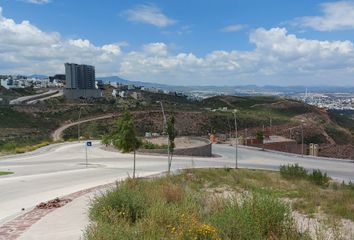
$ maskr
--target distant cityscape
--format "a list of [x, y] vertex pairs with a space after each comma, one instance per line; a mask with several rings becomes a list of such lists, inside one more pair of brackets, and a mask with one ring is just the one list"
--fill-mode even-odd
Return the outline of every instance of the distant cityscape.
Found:
[[313, 105], [318, 107], [321, 108], [332, 110], [347, 110], [354, 111], [354, 93], [311, 93], [307, 92], [303, 94], [290, 95], [289, 98], [302, 101], [310, 105]]
[[[300, 86], [289, 87], [269, 86], [260, 87], [251, 85], [247, 86], [174, 86], [125, 80], [118, 77], [104, 77], [96, 79], [94, 66], [65, 63], [65, 74], [57, 74], [52, 76], [36, 75], [27, 76], [21, 75], [0, 75], [0, 86], [6, 89], [12, 89], [31, 88], [39, 90], [51, 89], [56, 94], [53, 96], [64, 95], [70, 99], [87, 98], [97, 98], [102, 97], [102, 90], [107, 86], [112, 88], [111, 96], [120, 98], [132, 97], [136, 99], [140, 98], [139, 91], [144, 91], [179, 96], [183, 96], [195, 100], [201, 100], [210, 97], [220, 95], [234, 95], [241, 96], [264, 95], [280, 96], [304, 102], [311, 105], [330, 110], [337, 110], [354, 111], [354, 89], [337, 87], [314, 87], [310, 89]], [[45, 99], [49, 98], [46, 95]]]

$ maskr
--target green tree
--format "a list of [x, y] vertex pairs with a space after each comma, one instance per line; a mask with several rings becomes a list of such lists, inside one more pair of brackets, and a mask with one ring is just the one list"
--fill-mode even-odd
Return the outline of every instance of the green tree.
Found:
[[111, 136], [107, 134], [106, 134], [102, 136], [101, 140], [102, 144], [104, 144], [106, 147], [111, 144], [112, 140], [112, 136]]
[[134, 155], [133, 179], [134, 177], [135, 179], [136, 161], [136, 150], [141, 146], [141, 142], [139, 138], [137, 136], [135, 129], [134, 122], [131, 115], [127, 112], [124, 112], [121, 118], [117, 121], [116, 125], [116, 129], [112, 135], [112, 142], [114, 147], [120, 150], [124, 153], [134, 152]]
[[175, 124], [175, 119], [173, 115], [168, 121], [167, 124], [166, 130], [168, 137], [168, 173], [170, 173], [171, 166], [172, 162], [173, 152], [174, 152], [175, 144], [176, 131], [174, 126]]
[[256, 134], [256, 138], [258, 142], [259, 141], [262, 145], [262, 149], [264, 150], [264, 133], [262, 131], [258, 131]]

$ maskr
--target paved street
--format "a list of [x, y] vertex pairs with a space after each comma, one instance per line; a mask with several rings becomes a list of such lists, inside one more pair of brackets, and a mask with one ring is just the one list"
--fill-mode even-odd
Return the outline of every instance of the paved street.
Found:
[[[83, 189], [113, 182], [118, 179], [132, 175], [132, 169], [133, 163], [131, 154], [123, 154], [116, 152], [111, 152], [103, 150], [98, 142], [94, 142], [93, 147], [88, 149], [88, 166], [85, 165], [85, 148], [83, 143], [76, 142], [53, 145], [38, 150], [32, 153], [0, 158], [0, 171], [12, 171], [16, 174], [0, 177], [0, 225], [22, 213], [21, 208], [29, 209], [41, 202], [72, 193]], [[239, 147], [239, 167], [276, 170], [282, 164], [297, 163], [309, 169], [318, 168], [327, 172], [331, 176], [342, 181], [354, 180], [354, 164], [346, 161], [322, 160], [278, 153], [262, 151], [243, 147]], [[172, 164], [173, 169], [197, 167], [235, 167], [235, 150], [233, 146], [221, 145], [213, 145], [213, 153], [220, 157], [208, 158], [186, 157], [175, 157]], [[143, 176], [158, 173], [167, 170], [167, 158], [162, 156], [137, 155], [137, 176]]]

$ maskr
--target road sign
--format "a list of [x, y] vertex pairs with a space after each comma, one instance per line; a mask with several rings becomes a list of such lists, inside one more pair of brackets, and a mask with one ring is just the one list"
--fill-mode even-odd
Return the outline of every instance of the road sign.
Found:
[[88, 158], [87, 149], [88, 147], [92, 147], [92, 142], [91, 141], [87, 141], [86, 144], [85, 151], [86, 149], [86, 168], [88, 164]]

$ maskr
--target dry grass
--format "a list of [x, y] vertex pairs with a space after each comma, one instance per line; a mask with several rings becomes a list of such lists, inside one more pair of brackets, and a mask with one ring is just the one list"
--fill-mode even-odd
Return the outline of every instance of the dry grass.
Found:
[[354, 220], [354, 187], [350, 185], [345, 185], [336, 182], [332, 182], [327, 186], [320, 186], [310, 181], [303, 179], [290, 180], [282, 178], [278, 172], [251, 170], [241, 169], [237, 171], [231, 170], [213, 169], [207, 170], [195, 170], [193, 178], [202, 179], [210, 185], [215, 186], [221, 184], [226, 184], [233, 189], [237, 189], [241, 188], [249, 191], [264, 192], [280, 198], [287, 198], [292, 200], [292, 207], [296, 210], [303, 213], [308, 214], [324, 213], [332, 217]]
[[[98, 197], [93, 202], [90, 211], [90, 217], [93, 222], [86, 230], [86, 239], [181, 239], [185, 240], [254, 239], [307, 239], [305, 234], [301, 234], [297, 231], [291, 216], [290, 208], [273, 196], [263, 193], [257, 193], [247, 194], [247, 192], [241, 193], [237, 198], [232, 189], [221, 187], [228, 185], [227, 181], [211, 191], [207, 191], [206, 186], [210, 186], [208, 178], [197, 173], [203, 173], [198, 170], [194, 172], [188, 171], [176, 176], [168, 176], [156, 179], [128, 180], [118, 184], [117, 187]], [[226, 177], [231, 176], [232, 171], [225, 175], [210, 170], [211, 178], [214, 174]]]

